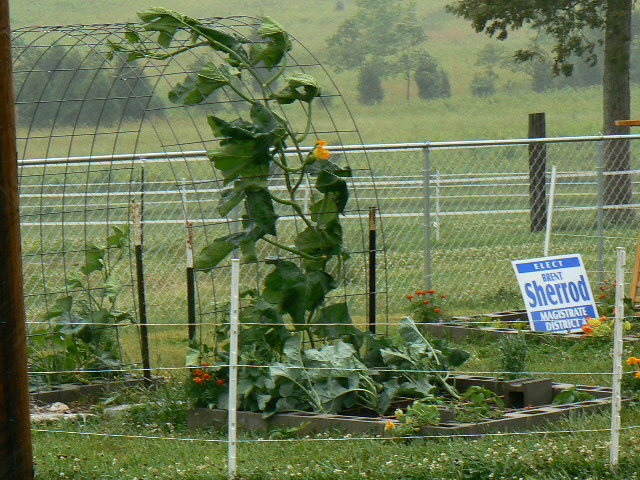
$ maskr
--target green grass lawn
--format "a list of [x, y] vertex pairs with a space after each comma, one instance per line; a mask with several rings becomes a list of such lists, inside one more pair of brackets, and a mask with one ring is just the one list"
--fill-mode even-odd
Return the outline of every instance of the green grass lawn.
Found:
[[[640, 411], [637, 402], [623, 407], [620, 465], [617, 475], [610, 474], [608, 464], [609, 412], [575, 415], [528, 432], [520, 431], [511, 434], [485, 435], [476, 438], [400, 439], [365, 438], [359, 435], [346, 435], [338, 431], [299, 438], [292, 432], [277, 429], [264, 435], [241, 430], [238, 451], [238, 472], [241, 479], [280, 479], [301, 478], [324, 479], [475, 479], [496, 478], [500, 479], [521, 478], [542, 480], [575, 479], [635, 479], [639, 468], [637, 448]], [[34, 425], [34, 449], [38, 475], [40, 479], [69, 478], [86, 480], [103, 478], [142, 479], [182, 478], [195, 479], [226, 478], [226, 432], [211, 430], [188, 431], [185, 426], [185, 399], [181, 384], [183, 375], [174, 371], [169, 382], [154, 392], [132, 389], [110, 397], [109, 403], [143, 403], [133, 413], [123, 417], [107, 417], [101, 413], [104, 406], [99, 403], [93, 409], [97, 416], [84, 421]], [[611, 368], [610, 345], [606, 342], [564, 341], [545, 338], [528, 340], [528, 357], [527, 370], [535, 376], [576, 383], [607, 385]], [[500, 370], [500, 357], [497, 340], [479, 339], [460, 345], [474, 354], [463, 371], [482, 372], [485, 376]], [[588, 377], [580, 372], [597, 372]]]

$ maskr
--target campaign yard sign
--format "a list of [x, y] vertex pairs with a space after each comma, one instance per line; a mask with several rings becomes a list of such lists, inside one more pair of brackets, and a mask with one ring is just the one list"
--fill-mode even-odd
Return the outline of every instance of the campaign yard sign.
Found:
[[557, 256], [512, 261], [513, 266], [526, 307], [531, 329], [535, 331], [554, 332], [580, 331], [582, 326], [586, 323], [586, 317], [597, 317], [596, 308], [591, 289], [580, 254], [571, 255]]

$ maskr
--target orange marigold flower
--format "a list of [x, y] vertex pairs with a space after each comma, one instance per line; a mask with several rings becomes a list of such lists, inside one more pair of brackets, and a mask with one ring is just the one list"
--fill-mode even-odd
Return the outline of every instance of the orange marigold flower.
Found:
[[202, 376], [203, 379], [205, 380], [209, 380], [211, 379], [211, 375], [207, 373], [204, 373]]
[[601, 299], [606, 298], [607, 294], [606, 296], [606, 293], [601, 293], [603, 294], [600, 294], [599, 298]]
[[433, 289], [429, 289], [431, 290], [427, 290], [427, 293], [431, 294], [435, 294], [433, 293], [437, 292]]
[[405, 297], [409, 300], [412, 300], [414, 297], [414, 295], [410, 295], [412, 294], [408, 295]]
[[446, 295], [445, 294], [441, 294], [440, 297], [441, 298], [446, 298]]
[[428, 300], [424, 300], [423, 303], [425, 305], [429, 304], [431, 302]]
[[385, 431], [388, 431], [394, 428], [395, 428], [395, 423], [392, 421], [388, 419], [385, 422]]
[[636, 378], [640, 379], [640, 370], [636, 372], [635, 377]]
[[441, 312], [441, 308], [438, 307], [437, 306], [434, 310], [435, 313], [439, 313]]
[[203, 371], [201, 369], [197, 369], [192, 373], [196, 376], [199, 377], [203, 375]]
[[634, 357], [636, 356], [630, 356], [626, 361], [627, 364], [630, 365], [636, 364], [640, 364], [640, 358]]
[[203, 367], [207, 367], [211, 366], [211, 365], [207, 363], [203, 363], [202, 366]]
[[195, 377], [193, 380], [198, 383], [202, 383], [204, 381], [202, 377]]
[[593, 328], [590, 324], [586, 324], [582, 326], [582, 330], [588, 335], [592, 333], [593, 332]]
[[312, 155], [318, 159], [328, 159], [331, 154], [329, 150], [323, 147], [325, 147], [327, 143], [327, 142], [323, 140], [318, 140], [315, 145], [315, 147], [312, 152]]
[[415, 293], [415, 295], [425, 295], [426, 291], [421, 290], [417, 290]]
[[222, 379], [218, 379], [217, 382], [218, 385], [223, 385], [227, 382], [225, 380], [221, 378]]

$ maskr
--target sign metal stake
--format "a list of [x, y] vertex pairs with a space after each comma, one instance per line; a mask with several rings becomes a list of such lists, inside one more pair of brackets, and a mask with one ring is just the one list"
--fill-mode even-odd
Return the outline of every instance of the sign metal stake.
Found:
[[626, 262], [626, 252], [624, 248], [617, 247], [616, 278], [615, 300], [614, 337], [612, 392], [611, 432], [610, 453], [610, 467], [613, 473], [617, 470], [619, 462], [619, 442], [621, 426], [620, 416], [621, 406], [622, 360], [623, 348], [624, 291], [624, 266]]

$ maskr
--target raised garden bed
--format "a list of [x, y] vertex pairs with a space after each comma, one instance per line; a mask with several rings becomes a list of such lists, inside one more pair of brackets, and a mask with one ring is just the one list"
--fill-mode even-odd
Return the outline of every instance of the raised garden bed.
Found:
[[[577, 385], [576, 390], [592, 394], [593, 399], [569, 404], [555, 405], [551, 403], [555, 396], [574, 385], [554, 382], [548, 379], [532, 379], [502, 380], [491, 377], [460, 375], [452, 376], [457, 389], [462, 392], [474, 385], [486, 388], [503, 397], [507, 408], [501, 417], [473, 423], [456, 422], [453, 412], [445, 408], [440, 409], [440, 424], [431, 426], [422, 426], [417, 435], [473, 435], [487, 432], [510, 431], [518, 431], [558, 420], [573, 413], [594, 411], [611, 406], [611, 389], [607, 387]], [[358, 434], [393, 435], [393, 430], [388, 431], [388, 419], [357, 416], [322, 414], [303, 412], [279, 413], [265, 420], [260, 413], [239, 411], [237, 420], [239, 427], [251, 430], [265, 431], [281, 428], [297, 428], [297, 433], [302, 435], [337, 430], [347, 433]], [[227, 410], [198, 408], [188, 411], [188, 427], [192, 429], [210, 427], [227, 427]]]
[[[56, 402], [69, 403], [85, 398], [101, 395], [105, 393], [119, 391], [127, 388], [141, 386], [145, 385], [145, 379], [141, 378], [129, 378], [125, 379], [97, 380], [87, 384], [63, 384], [51, 387], [47, 390], [34, 391], [30, 393], [30, 397], [33, 402], [41, 404], [51, 404]], [[156, 383], [159, 379], [153, 379]]]
[[[522, 310], [517, 310], [510, 312], [502, 312], [485, 314], [471, 317], [454, 317], [450, 321], [438, 323], [421, 323], [420, 328], [432, 335], [439, 338], [447, 338], [454, 342], [461, 342], [470, 338], [480, 338], [484, 337], [497, 338], [508, 335], [512, 335], [520, 333], [524, 333], [528, 335], [541, 336], [560, 338], [571, 340], [580, 340], [583, 336], [582, 332], [571, 333], [549, 332], [536, 332], [528, 329], [530, 328], [522, 329], [503, 327], [495, 327], [477, 323], [481, 320], [486, 319], [493, 320], [497, 323], [502, 322], [528, 322], [526, 311]], [[623, 337], [625, 342], [634, 342], [640, 340], [640, 335], [635, 334]]]

